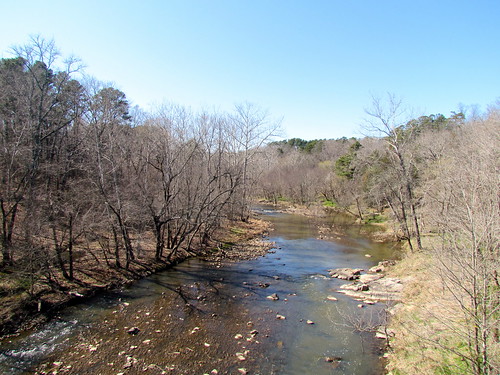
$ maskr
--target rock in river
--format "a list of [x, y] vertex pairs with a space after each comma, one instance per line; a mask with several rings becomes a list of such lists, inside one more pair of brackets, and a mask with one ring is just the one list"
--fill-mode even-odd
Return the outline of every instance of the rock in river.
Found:
[[127, 333], [131, 335], [135, 335], [139, 333], [140, 331], [141, 330], [137, 327], [133, 327], [129, 329], [128, 328]]
[[275, 301], [279, 300], [279, 296], [275, 293], [273, 293], [273, 294], [266, 297], [268, 299]]

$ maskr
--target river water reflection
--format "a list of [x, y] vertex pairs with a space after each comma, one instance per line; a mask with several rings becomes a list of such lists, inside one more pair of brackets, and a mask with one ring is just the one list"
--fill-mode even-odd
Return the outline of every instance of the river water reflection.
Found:
[[[68, 309], [41, 330], [1, 344], [0, 373], [32, 373], [35, 366], [49, 358], [51, 362], [79, 355], [73, 349], [85, 342], [94, 342], [107, 347], [107, 351], [89, 353], [91, 366], [84, 372], [100, 374], [133, 373], [204, 374], [216, 369], [219, 374], [238, 374], [243, 367], [250, 374], [320, 375], [325, 374], [381, 374], [377, 342], [371, 334], [357, 332], [351, 325], [349, 315], [373, 319], [383, 306], [376, 305], [357, 308], [358, 302], [335, 292], [344, 281], [329, 278], [327, 269], [343, 267], [368, 268], [379, 261], [394, 256], [391, 245], [372, 242], [361, 235], [358, 228], [339, 216], [318, 220], [260, 208], [260, 213], [273, 223], [274, 229], [268, 238], [277, 245], [268, 255], [253, 260], [227, 264], [219, 268], [196, 259], [189, 260], [174, 268], [138, 282], [131, 286]], [[146, 341], [149, 349], [133, 355], [140, 360], [134, 366], [112, 365], [113, 346], [117, 351], [140, 345]], [[333, 226], [337, 234], [333, 240], [319, 239], [318, 226]], [[67, 367], [59, 368], [59, 373], [80, 373], [86, 367], [74, 359]], [[138, 339], [122, 333], [134, 323], [141, 326], [143, 336]], [[280, 298], [275, 301], [265, 298], [274, 293]], [[193, 333], [193, 327], [200, 328], [200, 337]], [[238, 351], [247, 359], [240, 361], [236, 355]], [[244, 336], [240, 341], [234, 339], [239, 332]], [[196, 354], [184, 353], [182, 348], [187, 348]], [[337, 301], [329, 301], [326, 296], [335, 296]], [[326, 357], [342, 359], [327, 362]], [[248, 337], [250, 330], [258, 332]], [[170, 349], [175, 343], [180, 349]], [[286, 319], [276, 319], [278, 314]]]

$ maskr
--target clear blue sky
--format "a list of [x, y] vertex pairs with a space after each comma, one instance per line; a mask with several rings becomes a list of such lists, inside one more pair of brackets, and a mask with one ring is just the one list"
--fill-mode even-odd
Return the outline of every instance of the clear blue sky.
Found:
[[100, 80], [114, 82], [127, 96], [132, 103], [148, 109], [151, 104], [166, 101], [189, 106], [196, 110], [201, 107], [228, 110], [236, 103], [248, 101], [267, 109], [275, 117], [282, 117], [287, 138], [297, 137], [306, 139], [347, 137], [359, 135], [360, 124], [372, 95], [397, 94], [419, 114], [441, 113], [447, 116], [461, 104], [479, 106], [484, 109], [500, 97], [500, 0], [322, 0], [152, 0], [18, 1], [0, 0], [0, 57], [9, 57], [9, 47], [27, 43], [30, 35], [39, 34], [47, 39], [53, 39], [63, 55], [75, 54], [86, 63], [86, 72]]

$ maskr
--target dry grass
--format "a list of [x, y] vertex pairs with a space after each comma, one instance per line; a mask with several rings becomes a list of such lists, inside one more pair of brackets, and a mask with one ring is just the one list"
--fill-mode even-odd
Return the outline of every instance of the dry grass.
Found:
[[402, 303], [391, 318], [388, 328], [396, 333], [392, 339], [387, 368], [389, 374], [395, 375], [412, 374], [426, 375], [435, 374], [470, 374], [471, 370], [461, 356], [467, 354], [468, 349], [467, 336], [469, 332], [463, 312], [454, 296], [445, 288], [435, 260], [429, 252], [421, 252], [408, 255], [403, 259], [389, 272], [389, 276], [399, 277], [406, 280]]

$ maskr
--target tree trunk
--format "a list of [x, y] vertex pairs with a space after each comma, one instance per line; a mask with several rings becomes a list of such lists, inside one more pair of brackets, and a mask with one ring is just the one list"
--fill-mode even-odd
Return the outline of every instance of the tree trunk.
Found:
[[120, 255], [120, 246], [116, 229], [114, 225], [112, 225], [112, 229], [114, 242], [115, 246], [115, 265], [117, 268], [121, 268]]
[[68, 274], [66, 269], [65, 264], [63, 257], [63, 254], [64, 250], [62, 244], [59, 243], [57, 236], [57, 232], [55, 228], [55, 226], [52, 226], [53, 239], [56, 252], [56, 256], [58, 263], [60, 269], [65, 279], [69, 280], [70, 278]]
[[155, 259], [157, 260], [161, 260], [163, 253], [165, 245], [164, 230], [164, 222], [162, 222], [158, 216], [153, 216], [154, 225], [156, 240], [156, 244]]
[[2, 267], [7, 266], [13, 265], [12, 246], [12, 236], [17, 212], [18, 202], [16, 202], [9, 212], [6, 211], [3, 200], [0, 200], [0, 203], [2, 215], [2, 239], [1, 243], [2, 249]]
[[73, 247], [74, 242], [73, 233], [73, 217], [74, 216], [70, 215], [69, 222], [69, 230], [68, 251], [68, 259], [69, 275], [69, 279], [72, 280], [74, 279], [74, 268]]

